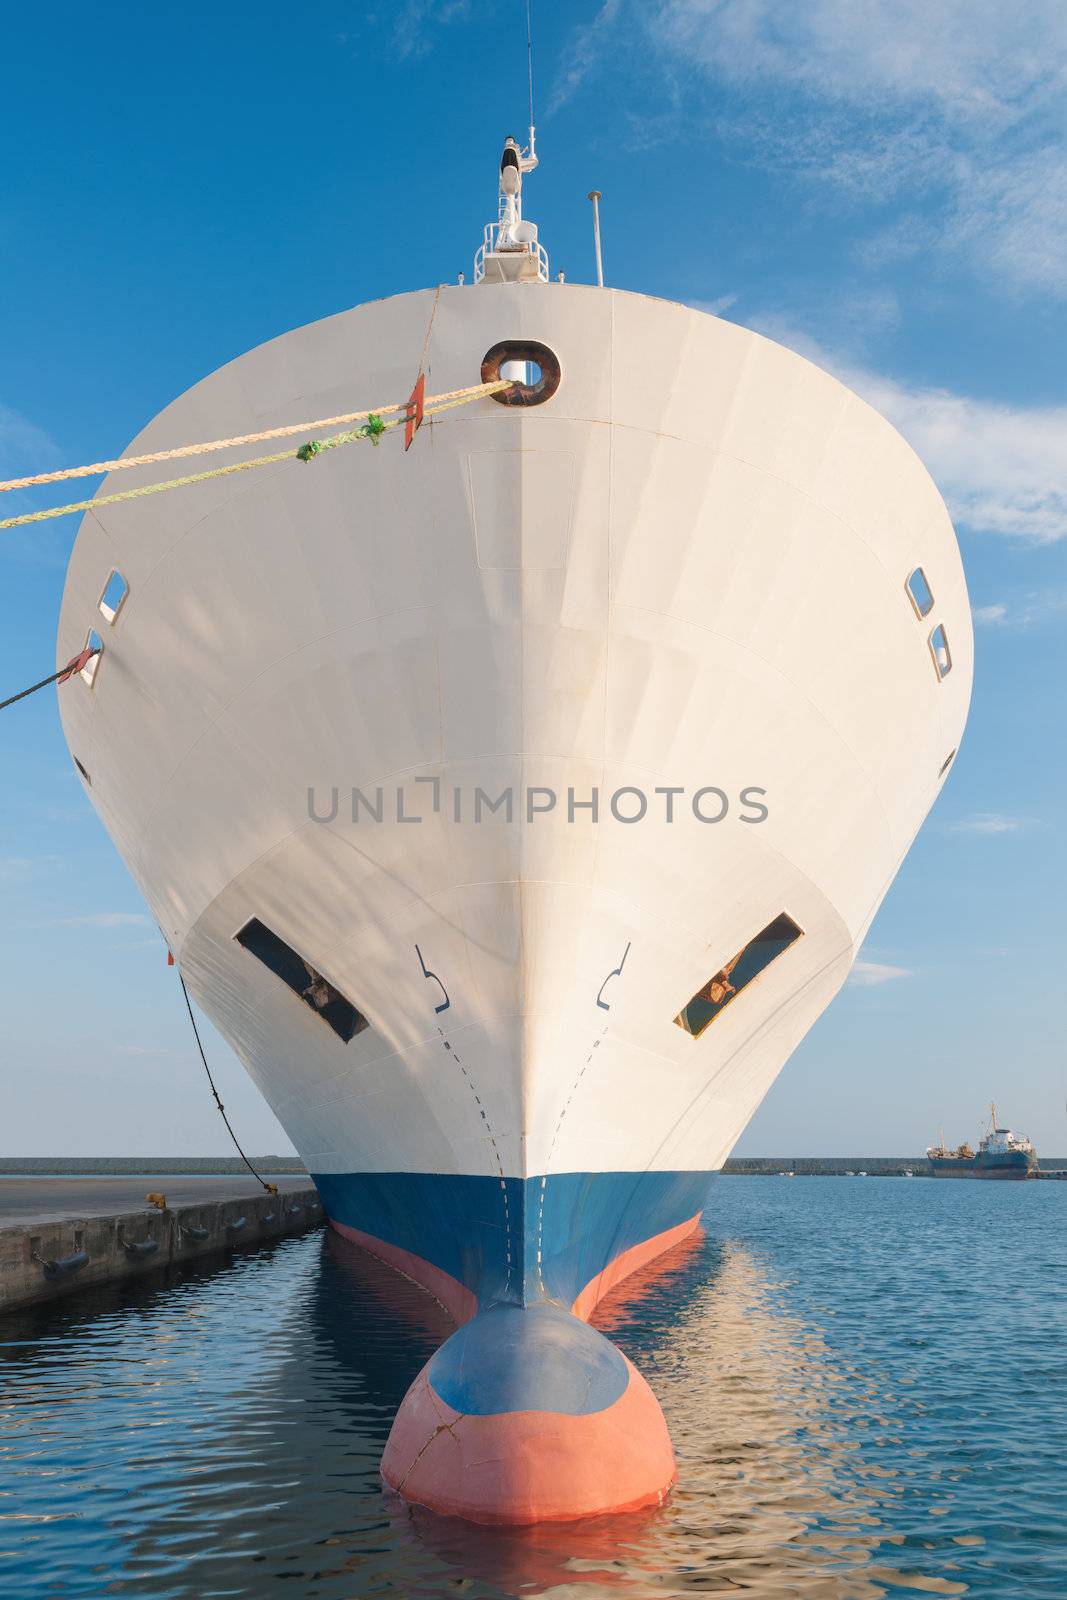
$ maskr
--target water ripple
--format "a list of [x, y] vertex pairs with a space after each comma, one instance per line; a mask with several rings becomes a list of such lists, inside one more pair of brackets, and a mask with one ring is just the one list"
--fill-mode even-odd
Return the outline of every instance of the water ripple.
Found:
[[659, 1512], [512, 1532], [476, 1529], [410, 1509], [383, 1492], [376, 1469], [392, 1417], [412, 1376], [450, 1327], [432, 1300], [334, 1237], [310, 1236], [236, 1258], [222, 1270], [187, 1269], [153, 1284], [98, 1291], [0, 1323], [0, 1583], [10, 1595], [192, 1600], [214, 1597], [497, 1597], [525, 1595], [642, 1600], [709, 1592], [838, 1600], [929, 1594], [1060, 1600], [1067, 1591], [1067, 1396], [1063, 1356], [1067, 1317], [1067, 1185], [944, 1184], [930, 1181], [730, 1178], [717, 1183], [702, 1239], [680, 1247], [603, 1303], [595, 1320], [638, 1363], [663, 1403], [679, 1457], [679, 1488]]

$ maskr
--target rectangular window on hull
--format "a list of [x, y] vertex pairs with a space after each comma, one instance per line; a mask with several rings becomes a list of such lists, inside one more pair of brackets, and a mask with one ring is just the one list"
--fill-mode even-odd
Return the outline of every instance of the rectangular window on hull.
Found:
[[929, 639], [929, 645], [939, 679], [944, 679], [952, 668], [952, 661], [945, 630], [942, 625], [938, 625], [931, 633]]
[[789, 915], [783, 913], [766, 927], [701, 987], [674, 1020], [676, 1024], [695, 1038], [699, 1037], [735, 997], [780, 955], [802, 936], [803, 931]]
[[921, 619], [926, 617], [932, 609], [934, 604], [934, 597], [922, 568], [918, 567], [912, 572], [907, 581], [906, 586], [908, 594], [917, 615]]
[[236, 934], [237, 942], [265, 965], [296, 994], [346, 1043], [369, 1026], [366, 1018], [303, 958], [270, 929], [257, 919], [253, 919]]
[[124, 577], [117, 569], [113, 569], [99, 601], [99, 610], [109, 624], [114, 624], [124, 604], [129, 592], [129, 587]]

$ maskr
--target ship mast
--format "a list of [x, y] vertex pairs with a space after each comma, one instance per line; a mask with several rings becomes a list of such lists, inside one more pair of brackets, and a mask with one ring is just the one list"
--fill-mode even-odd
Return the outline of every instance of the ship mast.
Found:
[[529, 145], [524, 149], [511, 135], [506, 139], [500, 161], [497, 222], [486, 225], [483, 243], [476, 253], [474, 263], [474, 282], [549, 281], [549, 265], [547, 253], [539, 242], [537, 225], [523, 218], [522, 187], [524, 175], [535, 170], [539, 163], [535, 148], [535, 127], [529, 126]]

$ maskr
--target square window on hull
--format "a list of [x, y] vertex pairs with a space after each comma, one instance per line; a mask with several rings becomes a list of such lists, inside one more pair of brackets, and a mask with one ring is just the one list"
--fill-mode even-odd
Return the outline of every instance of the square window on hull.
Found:
[[779, 956], [802, 936], [803, 931], [789, 915], [782, 913], [734, 956], [729, 962], [707, 981], [675, 1018], [674, 1023], [697, 1039], [735, 997]]
[[270, 929], [257, 919], [253, 919], [236, 934], [237, 942], [265, 965], [279, 978], [346, 1043], [369, 1026], [367, 1019], [335, 988], [303, 958]]

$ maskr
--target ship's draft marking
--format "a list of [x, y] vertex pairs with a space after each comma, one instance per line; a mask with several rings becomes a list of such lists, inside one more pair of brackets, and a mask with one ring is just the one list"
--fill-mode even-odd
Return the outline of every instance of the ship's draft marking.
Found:
[[506, 1252], [506, 1270], [505, 1295], [510, 1288], [512, 1274], [513, 1248], [512, 1226], [507, 1186], [502, 1159], [488, 1115], [467, 1068], [439, 1024], [438, 1031], [444, 1049], [460, 1069], [474, 1097], [491, 1143], [503, 1200], [507, 1241]]
[[536, 1261], [539, 1285], [543, 1291], [545, 1287], [542, 1268], [543, 1258], [543, 1225], [547, 1183], [553, 1155], [564, 1120], [583, 1077], [608, 1030], [609, 1024], [605, 1024], [599, 1036], [593, 1041], [588, 1054], [579, 1070], [559, 1116], [545, 1160], [545, 1171], [542, 1175], [539, 1194]]

